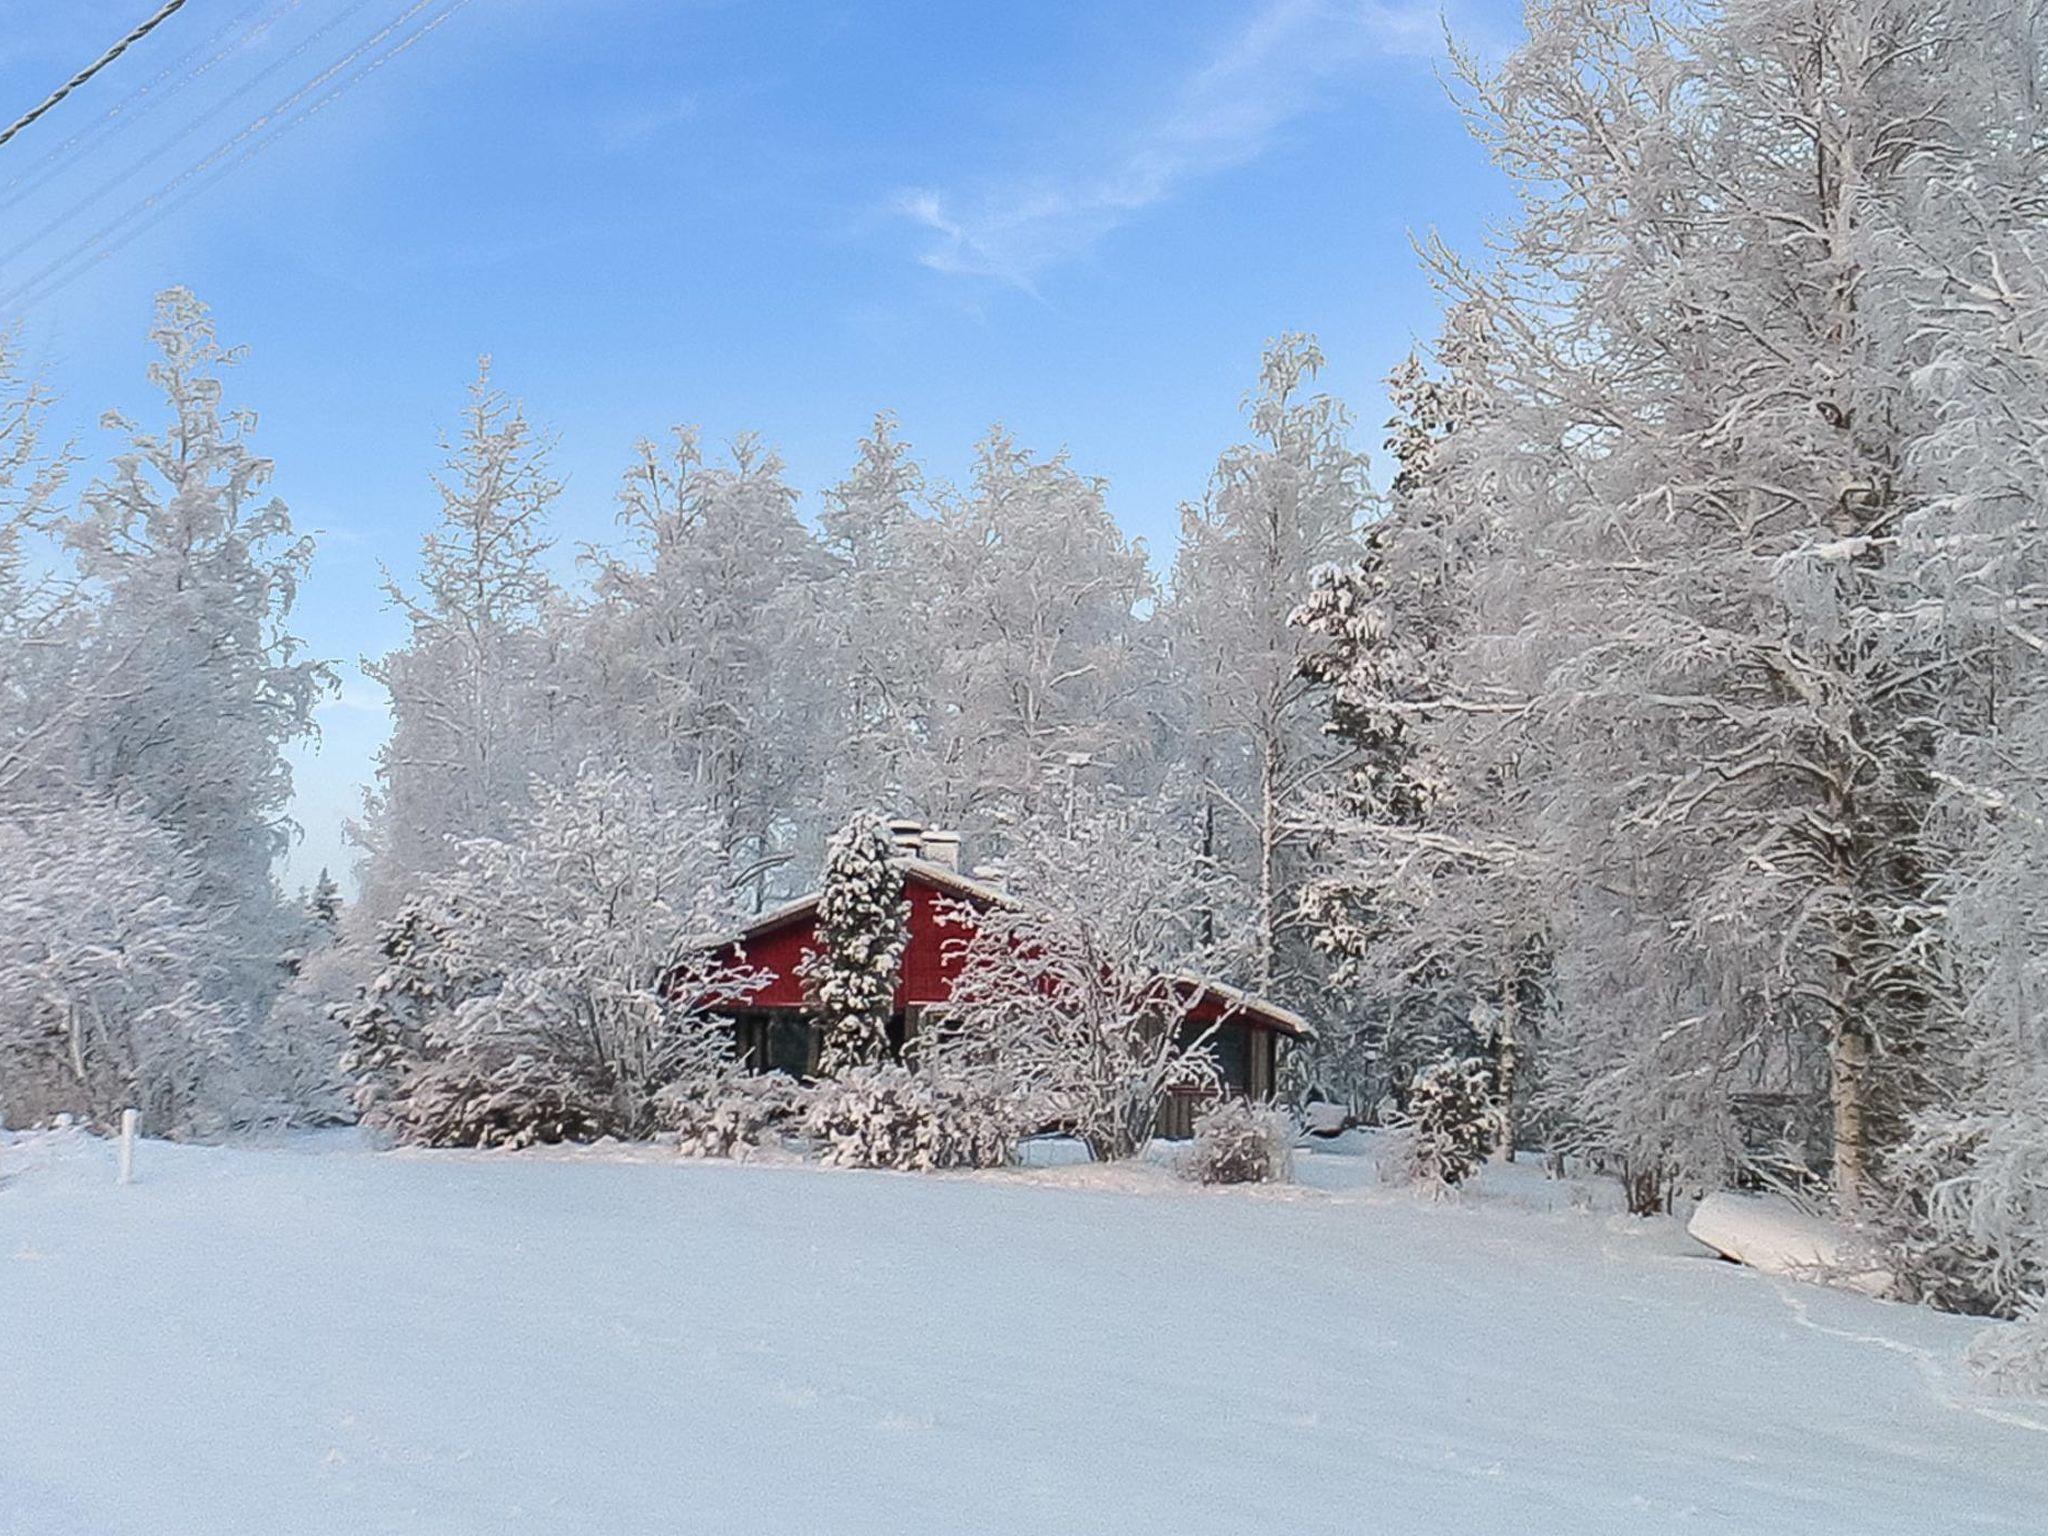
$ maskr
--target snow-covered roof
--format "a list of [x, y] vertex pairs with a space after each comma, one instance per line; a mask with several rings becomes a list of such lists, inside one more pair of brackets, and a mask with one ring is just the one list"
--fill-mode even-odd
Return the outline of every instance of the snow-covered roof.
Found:
[[1306, 1038], [1315, 1038], [1316, 1031], [1306, 1018], [1294, 1011], [1229, 983], [1190, 972], [1175, 972], [1166, 979], [1201, 990], [1223, 1001], [1227, 1011], [1252, 1013], [1285, 1032]]
[[[914, 874], [926, 883], [949, 891], [966, 899], [992, 906], [1015, 906], [1016, 899], [996, 886], [965, 876], [952, 867], [913, 856], [897, 856], [890, 862], [907, 876]], [[775, 930], [811, 913], [821, 901], [822, 891], [814, 891], [769, 909], [750, 921], [734, 938], [741, 942]]]

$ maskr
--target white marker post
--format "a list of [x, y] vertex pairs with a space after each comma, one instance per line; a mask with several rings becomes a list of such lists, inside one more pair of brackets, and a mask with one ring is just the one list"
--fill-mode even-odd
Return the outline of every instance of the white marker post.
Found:
[[133, 1107], [122, 1110], [118, 1162], [118, 1184], [125, 1186], [133, 1183], [133, 1169], [134, 1147], [138, 1113]]

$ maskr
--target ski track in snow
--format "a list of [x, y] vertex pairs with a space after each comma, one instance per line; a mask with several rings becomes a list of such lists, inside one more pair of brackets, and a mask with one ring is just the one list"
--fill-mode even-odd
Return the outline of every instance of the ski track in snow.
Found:
[[2048, 1422], [2011, 1409], [1997, 1407], [1965, 1389], [1960, 1391], [1954, 1386], [1955, 1366], [1931, 1349], [1875, 1333], [1832, 1327], [1813, 1318], [1813, 1297], [1794, 1282], [1772, 1279], [1768, 1281], [1801, 1326], [1821, 1334], [1898, 1354], [1910, 1360], [1927, 1387], [1930, 1397], [1946, 1408], [1979, 1416], [1995, 1423], [2048, 1436]]

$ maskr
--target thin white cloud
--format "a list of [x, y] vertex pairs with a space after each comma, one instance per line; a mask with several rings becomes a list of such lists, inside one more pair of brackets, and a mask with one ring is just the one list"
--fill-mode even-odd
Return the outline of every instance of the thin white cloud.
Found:
[[1438, 2], [1396, 4], [1361, 3], [1357, 0], [1268, 0], [1198, 69], [1165, 92], [1166, 108], [1111, 145], [1099, 161], [996, 184], [969, 195], [918, 187], [898, 193], [893, 210], [931, 235], [917, 259], [938, 272], [999, 281], [1034, 294], [1037, 275], [1058, 262], [1083, 253], [1106, 233], [1196, 181], [1249, 163], [1265, 152], [1286, 124], [1322, 106], [1331, 87], [1374, 59], [1394, 55], [1430, 57], [1442, 48]]
[[603, 123], [602, 135], [608, 149], [615, 152], [639, 146], [653, 139], [666, 137], [675, 129], [692, 122], [700, 115], [701, 103], [695, 95], [686, 92], [635, 110], [613, 113]]
[[389, 700], [383, 690], [346, 681], [337, 692], [322, 699], [315, 706], [316, 713], [344, 712], [372, 715], [388, 715], [390, 707]]

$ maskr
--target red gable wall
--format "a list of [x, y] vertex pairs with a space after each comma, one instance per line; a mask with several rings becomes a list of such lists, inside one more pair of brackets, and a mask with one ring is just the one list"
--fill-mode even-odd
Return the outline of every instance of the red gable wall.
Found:
[[[988, 904], [941, 885], [912, 867], [904, 872], [909, 934], [895, 999], [895, 1008], [946, 1003], [960, 969], [959, 949], [970, 932], [960, 921], [942, 921], [942, 915], [959, 916], [964, 906], [982, 908]], [[804, 988], [797, 973], [803, 960], [816, 946], [816, 900], [780, 921], [773, 921], [724, 954], [770, 974], [770, 980], [734, 1007], [804, 1008]], [[1240, 995], [1227, 997], [1204, 987], [1184, 1017], [1198, 1025], [1222, 1022], [1240, 1023], [1250, 1028], [1295, 1030], [1261, 1005]]]
[[[897, 989], [896, 1005], [945, 1003], [959, 969], [958, 954], [948, 953], [968, 936], [968, 929], [956, 922], [941, 922], [941, 911], [956, 908], [962, 898], [928, 883], [914, 871], [906, 872], [904, 888], [909, 907], [909, 936]], [[787, 921], [744, 942], [745, 964], [773, 972], [773, 979], [738, 1006], [799, 1007], [804, 1004], [804, 990], [797, 971], [803, 958], [816, 947], [816, 911], [814, 906], [796, 913]]]

